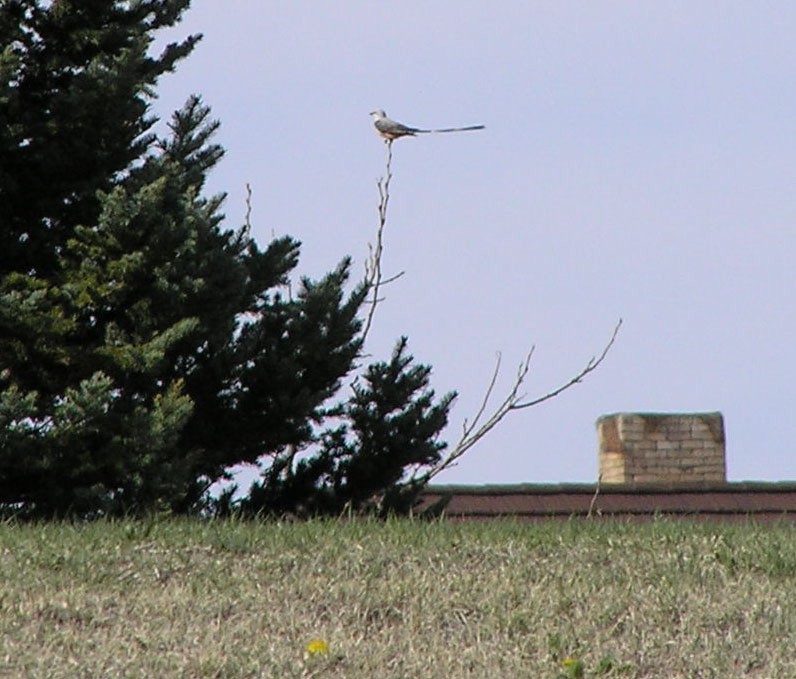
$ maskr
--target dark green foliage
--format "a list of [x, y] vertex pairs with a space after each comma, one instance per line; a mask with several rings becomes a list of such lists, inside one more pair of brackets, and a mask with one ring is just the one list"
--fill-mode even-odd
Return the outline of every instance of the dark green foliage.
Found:
[[0, 5], [0, 144], [3, 153], [0, 169], [0, 265], [4, 271], [9, 263], [24, 272], [34, 269], [46, 275], [56, 266], [57, 246], [63, 246], [75, 225], [95, 223], [99, 208], [96, 191], [110, 188], [124, 171], [144, 153], [155, 138], [149, 131], [155, 119], [147, 114], [147, 96], [160, 74], [172, 70], [176, 62], [191, 51], [199, 35], [169, 46], [158, 58], [146, 55], [155, 29], [174, 24], [190, 0], [164, 0], [129, 3], [103, 0], [42, 2], [31, 0], [7, 0]]
[[448, 394], [435, 404], [433, 390], [429, 389], [430, 367], [411, 365], [413, 358], [406, 354], [407, 338], [400, 339], [389, 362], [372, 364], [366, 370], [361, 383], [353, 385], [353, 396], [334, 413], [343, 421], [338, 426], [324, 431], [318, 448], [296, 462], [293, 451], [276, 458], [260, 483], [254, 485], [242, 507], [245, 513], [273, 512], [306, 515], [341, 512], [347, 509], [375, 507], [382, 513], [405, 512], [411, 508], [421, 485], [412, 474], [439, 461], [445, 444], [437, 440], [437, 435], [447, 423], [447, 413], [456, 394]]
[[[155, 217], [170, 194], [172, 215], [180, 202], [187, 210], [186, 187], [162, 177], [158, 189], [137, 179], [147, 165], [162, 161], [146, 155], [156, 139], [149, 131], [155, 120], [147, 115], [147, 95], [158, 78], [191, 50], [198, 36], [168, 47], [158, 58], [147, 55], [153, 29], [173, 24], [188, 1], [126, 3], [112, 2], [11, 2], [0, 4], [0, 177], [0, 412], [3, 444], [0, 448], [0, 502], [37, 513], [97, 513], [150, 503], [185, 486], [185, 475], [171, 474], [173, 463], [168, 459], [194, 407], [178, 375], [168, 373], [169, 352], [196, 331], [198, 319], [175, 315], [167, 320], [147, 318], [148, 296], [142, 274], [150, 264], [141, 250], [131, 247], [130, 238], [147, 239], [147, 232], [135, 233], [142, 223], [153, 231], [164, 222], [180, 228], [179, 215]], [[151, 281], [158, 273], [146, 271]]]
[[318, 281], [302, 280], [294, 296], [287, 285], [298, 262], [299, 244], [285, 236], [260, 249], [244, 227], [235, 232], [221, 228], [223, 196], [202, 197], [205, 176], [224, 154], [210, 139], [218, 126], [197, 96], [173, 115], [166, 138], [155, 136], [147, 106], [157, 79], [193, 49], [197, 35], [168, 48], [157, 58], [148, 55], [154, 29], [175, 24], [189, 0], [0, 2], [0, 158], [0, 506], [32, 515], [134, 513], [164, 508], [186, 513], [206, 506], [206, 489], [236, 464], [269, 460], [260, 489], [276, 504], [257, 504], [266, 511], [293, 511], [300, 505], [327, 512], [347, 503], [358, 506], [400, 484], [406, 467], [434, 463], [442, 446], [435, 439], [445, 422], [450, 397], [435, 406], [427, 389], [428, 367], [410, 368], [403, 340], [391, 363], [371, 365], [349, 403], [332, 403], [345, 378], [354, 372], [361, 347], [359, 311], [367, 291], [363, 284], [348, 292], [349, 259]]

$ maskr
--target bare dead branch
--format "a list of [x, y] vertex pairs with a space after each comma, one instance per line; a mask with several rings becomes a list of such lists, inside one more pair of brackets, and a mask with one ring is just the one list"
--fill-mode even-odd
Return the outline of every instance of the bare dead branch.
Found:
[[367, 303], [368, 311], [362, 331], [362, 342], [366, 339], [372, 325], [377, 306], [384, 299], [379, 295], [382, 287], [400, 278], [404, 272], [400, 272], [387, 278], [383, 277], [382, 264], [384, 234], [387, 218], [387, 212], [390, 196], [390, 182], [392, 178], [391, 164], [392, 160], [392, 140], [387, 140], [385, 144], [386, 148], [386, 164], [384, 176], [379, 180], [377, 185], [379, 194], [378, 216], [379, 222], [376, 237], [375, 245], [368, 244], [369, 255], [365, 265], [365, 283], [371, 290], [370, 296]]
[[586, 376], [597, 368], [603, 361], [614, 343], [622, 323], [621, 318], [614, 329], [611, 338], [599, 356], [592, 357], [584, 369], [569, 381], [556, 389], [538, 398], [522, 403], [517, 403], [512, 406], [512, 410], [518, 410], [534, 406], [551, 399], [573, 386], [581, 382]]
[[[248, 237], [251, 232], [251, 217], [253, 200], [252, 202], [253, 193], [250, 183], [245, 183], [246, 194], [245, 203], [246, 209], [244, 219], [243, 233]], [[288, 298], [292, 302], [292, 283], [289, 278], [284, 284], [284, 286], [287, 290]], [[271, 235], [272, 239], [276, 239], [276, 235], [272, 228]]]
[[510, 413], [536, 405], [552, 399], [579, 383], [588, 375], [601, 365], [614, 343], [622, 323], [621, 318], [614, 328], [611, 337], [599, 355], [591, 358], [583, 369], [565, 383], [541, 396], [524, 402], [525, 394], [519, 394], [529, 371], [534, 350], [533, 346], [523, 361], [519, 364], [516, 377], [511, 388], [505, 397], [479, 427], [479, 423], [485, 412], [494, 389], [500, 368], [500, 354], [497, 360], [495, 369], [481, 405], [471, 423], [465, 421], [461, 438], [449, 453], [439, 462], [417, 478], [425, 484], [442, 471], [455, 465], [460, 458], [491, 431]]
[[251, 224], [252, 202], [252, 190], [250, 184], [247, 182], [245, 185], [246, 193], [247, 193], [245, 201], [246, 207], [244, 222], [244, 226], [247, 236], [251, 231]]
[[[483, 399], [472, 421], [464, 420], [460, 439], [450, 452], [439, 462], [422, 472], [420, 468], [413, 470], [409, 477], [411, 483], [426, 484], [438, 474], [456, 464], [459, 459], [498, 425], [509, 413], [531, 407], [552, 399], [579, 383], [601, 365], [614, 343], [622, 323], [620, 318], [609, 340], [599, 355], [592, 357], [581, 371], [562, 385], [539, 397], [525, 401], [525, 393], [519, 393], [529, 372], [535, 348], [531, 348], [517, 369], [517, 374], [510, 390], [496, 408], [485, 417], [498, 380], [502, 359], [498, 353], [495, 366]], [[382, 260], [384, 245], [384, 232], [386, 225], [392, 175], [392, 140], [387, 140], [386, 145], [386, 163], [385, 174], [377, 183], [379, 195], [378, 215], [379, 219], [375, 245], [368, 244], [368, 257], [366, 261], [364, 282], [370, 291], [366, 303], [368, 309], [362, 332], [363, 344], [371, 328], [377, 307], [383, 300], [380, 292], [382, 287], [402, 276], [404, 271], [385, 279], [382, 269]]]
[[468, 426], [468, 420], [466, 417], [463, 422], [463, 431], [465, 436], [477, 425], [486, 409], [490, 398], [495, 386], [499, 373], [502, 359], [502, 355], [499, 351], [497, 354], [495, 367], [490, 382], [486, 391], [480, 407], [473, 419], [472, 424]]
[[597, 485], [596, 483], [595, 491], [591, 499], [588, 510], [586, 518], [591, 519], [594, 513], [594, 509], [601, 490], [602, 472], [598, 476]]
[[383, 279], [381, 283], [382, 286], [389, 284], [395, 281], [404, 275], [406, 272], [402, 271], [389, 277]]

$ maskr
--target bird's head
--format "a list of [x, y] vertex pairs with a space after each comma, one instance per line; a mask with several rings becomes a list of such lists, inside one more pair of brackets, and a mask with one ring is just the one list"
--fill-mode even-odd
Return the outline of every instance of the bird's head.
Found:
[[378, 109], [373, 111], [368, 114], [374, 119], [372, 120], [377, 121], [381, 119], [386, 118], [386, 114], [384, 110]]

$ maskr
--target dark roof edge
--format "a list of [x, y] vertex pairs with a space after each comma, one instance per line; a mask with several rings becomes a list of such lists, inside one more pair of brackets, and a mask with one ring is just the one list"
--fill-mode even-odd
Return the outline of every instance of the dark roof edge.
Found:
[[[622, 483], [600, 484], [598, 494], [630, 493], [639, 494], [662, 493], [707, 493], [769, 492], [767, 493], [796, 492], [796, 481], [767, 482], [763, 481], [739, 481], [741, 482], [679, 483]], [[562, 493], [573, 494], [594, 494], [597, 490], [597, 483], [557, 483], [535, 484], [518, 484], [456, 485], [457, 484], [431, 485], [424, 490], [424, 494], [445, 495], [477, 495], [558, 494]]]

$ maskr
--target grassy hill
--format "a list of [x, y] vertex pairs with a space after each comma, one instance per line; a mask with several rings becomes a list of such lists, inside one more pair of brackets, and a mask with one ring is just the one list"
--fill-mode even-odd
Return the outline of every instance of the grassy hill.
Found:
[[577, 521], [536, 525], [513, 522], [467, 523], [349, 521], [296, 523], [161, 521], [119, 523], [0, 525], [0, 676], [57, 679], [83, 677], [272, 677], [437, 678], [654, 677], [796, 677], [796, 528], [789, 526], [722, 525], [662, 521], [634, 524]]

